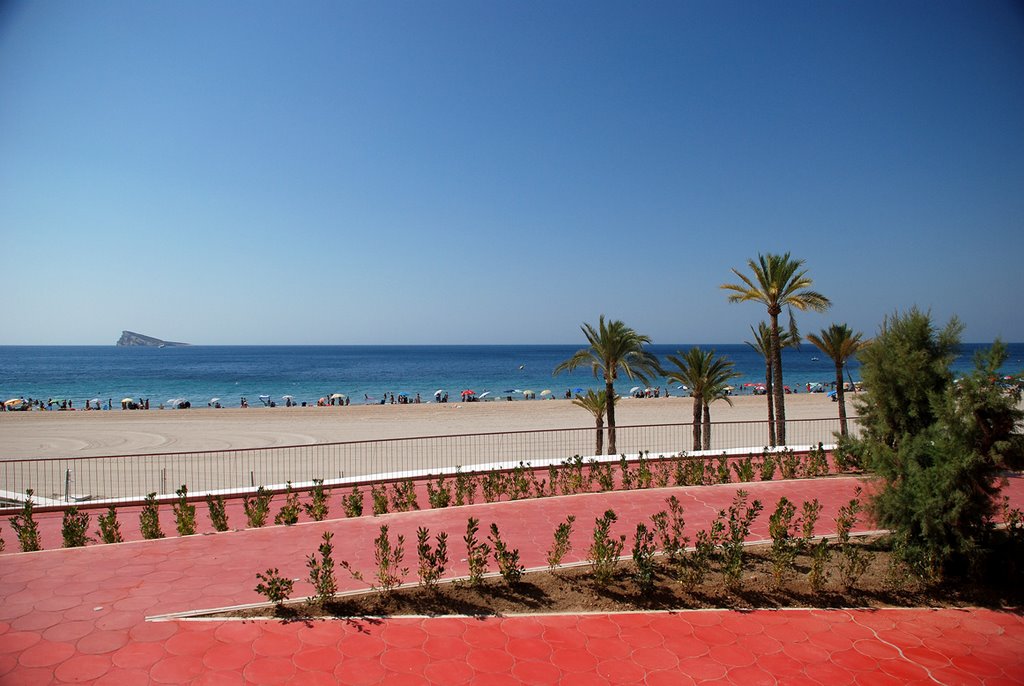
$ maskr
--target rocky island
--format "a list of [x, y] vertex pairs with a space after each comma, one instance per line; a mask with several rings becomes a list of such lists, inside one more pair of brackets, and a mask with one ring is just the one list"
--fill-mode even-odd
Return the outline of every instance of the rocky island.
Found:
[[121, 347], [173, 347], [188, 346], [188, 343], [167, 341], [130, 331], [124, 330], [115, 346]]

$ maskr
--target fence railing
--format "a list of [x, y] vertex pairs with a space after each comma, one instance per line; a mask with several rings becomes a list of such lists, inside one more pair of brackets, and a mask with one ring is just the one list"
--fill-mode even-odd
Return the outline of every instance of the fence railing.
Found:
[[[537, 466], [547, 461], [560, 461], [575, 455], [594, 456], [597, 430], [574, 428], [340, 442], [246, 449], [91, 457], [46, 458], [0, 461], [0, 511], [16, 509], [26, 490], [33, 489], [35, 502], [41, 506], [100, 500], [139, 500], [151, 492], [167, 496], [186, 483], [190, 493], [221, 492], [248, 492], [260, 486], [281, 488], [287, 482], [308, 482], [315, 477], [330, 484], [363, 482], [461, 470], [468, 472], [515, 466], [520, 460]], [[694, 451], [692, 424], [616, 426], [616, 454], [674, 454]], [[711, 424], [710, 450], [759, 449], [768, 443], [768, 422], [720, 422]], [[792, 446], [811, 446], [832, 442], [839, 429], [839, 419], [787, 420], [787, 443]], [[859, 422], [854, 417], [848, 421], [850, 433], [858, 432]], [[609, 445], [607, 428], [602, 435], [605, 451]]]

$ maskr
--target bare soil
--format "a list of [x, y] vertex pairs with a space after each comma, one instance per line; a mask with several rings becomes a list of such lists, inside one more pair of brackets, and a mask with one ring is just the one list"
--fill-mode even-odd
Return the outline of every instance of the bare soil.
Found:
[[499, 577], [485, 579], [477, 588], [464, 581], [442, 584], [431, 590], [418, 587], [399, 589], [387, 595], [375, 592], [342, 598], [321, 607], [312, 603], [290, 604], [282, 608], [258, 608], [212, 616], [299, 618], [326, 616], [347, 617], [421, 615], [433, 616], [456, 615], [484, 616], [542, 613], [607, 612], [712, 608], [743, 609], [802, 607], [987, 607], [1012, 610], [1024, 606], [1024, 590], [1010, 579], [993, 579], [929, 585], [907, 573], [893, 572], [890, 554], [883, 541], [875, 539], [859, 544], [868, 560], [867, 568], [852, 587], [846, 588], [841, 580], [838, 556], [834, 553], [827, 567], [829, 580], [815, 592], [807, 579], [812, 563], [807, 555], [800, 555], [781, 583], [777, 583], [772, 572], [769, 544], [748, 547], [741, 582], [730, 587], [721, 571], [714, 567], [701, 584], [688, 585], [671, 577], [662, 562], [652, 591], [642, 592], [632, 580], [633, 562], [621, 562], [613, 582], [603, 588], [594, 583], [589, 567], [577, 567], [525, 574], [519, 584], [509, 585]]

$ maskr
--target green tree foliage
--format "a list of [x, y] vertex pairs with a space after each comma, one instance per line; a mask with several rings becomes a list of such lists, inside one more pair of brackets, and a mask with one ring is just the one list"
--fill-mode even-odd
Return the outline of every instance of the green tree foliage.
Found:
[[740, 375], [734, 371], [734, 365], [724, 357], [716, 356], [714, 349], [706, 351], [694, 346], [685, 353], [678, 351], [676, 355], [667, 356], [668, 361], [676, 368], [666, 375], [670, 381], [675, 381], [689, 388], [693, 398], [693, 450], [710, 449], [710, 403], [719, 399], [725, 399], [731, 406], [731, 402], [726, 392], [727, 383], [732, 379]]
[[991, 349], [976, 355], [974, 373], [954, 383], [949, 367], [955, 355], [963, 326], [954, 318], [940, 331], [932, 325], [930, 315], [915, 308], [886, 318], [874, 343], [861, 353], [862, 372], [867, 392], [858, 402], [864, 430], [862, 438], [842, 441], [879, 479], [870, 505], [876, 521], [904, 541], [906, 560], [916, 572], [933, 579], [966, 573], [984, 562], [1001, 470], [1023, 464], [1022, 436], [1014, 430], [1023, 417], [1015, 399], [998, 385], [998, 370], [1006, 358], [1005, 346], [997, 340]]
[[843, 371], [848, 359], [854, 356], [869, 343], [862, 340], [862, 332], [854, 332], [847, 324], [832, 324], [828, 329], [824, 329], [818, 334], [809, 334], [806, 338], [834, 361], [836, 377], [836, 393], [840, 423], [840, 433], [844, 436], [848, 435], [843, 375]]
[[[586, 410], [592, 414], [595, 419], [595, 455], [601, 455], [603, 451], [604, 417], [606, 413], [608, 402], [608, 396], [605, 390], [596, 392], [589, 388], [585, 396], [577, 394], [572, 403]], [[616, 399], [612, 396], [612, 403]]]
[[[590, 347], [578, 350], [571, 358], [554, 367], [554, 375], [581, 367], [590, 367], [595, 378], [602, 378], [606, 386], [606, 397], [611, 399], [615, 397], [614, 385], [620, 371], [630, 379], [638, 379], [649, 384], [649, 379], [661, 371], [657, 358], [643, 347], [651, 343], [650, 337], [638, 333], [618, 320], [607, 320], [601, 314], [596, 330], [592, 325], [584, 323], [581, 328]], [[606, 409], [608, 430], [607, 455], [616, 454], [615, 419], [615, 402], [609, 402]]]
[[766, 306], [769, 317], [770, 349], [772, 360], [772, 366], [776, 438], [778, 445], [785, 445], [785, 417], [781, 354], [782, 342], [778, 319], [784, 307], [794, 308], [801, 311], [811, 310], [824, 311], [832, 304], [825, 296], [811, 289], [813, 282], [807, 275], [803, 260], [792, 259], [788, 252], [783, 255], [772, 254], [758, 255], [757, 260], [748, 260], [749, 276], [735, 269], [731, 270], [742, 282], [737, 284], [723, 284], [720, 288], [733, 292], [729, 295], [728, 302], [758, 302]]

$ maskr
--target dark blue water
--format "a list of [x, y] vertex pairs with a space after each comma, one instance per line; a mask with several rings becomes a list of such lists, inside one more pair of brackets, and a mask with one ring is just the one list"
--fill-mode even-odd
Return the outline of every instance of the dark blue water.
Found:
[[[554, 345], [518, 346], [196, 346], [177, 348], [120, 348], [112, 346], [0, 346], [0, 399], [19, 397], [72, 399], [79, 408], [90, 398], [112, 399], [116, 408], [122, 397], [149, 398], [152, 408], [181, 397], [202, 408], [216, 396], [224, 406], [237, 406], [243, 395], [255, 406], [261, 393], [283, 405], [282, 396], [293, 395], [296, 402], [315, 403], [318, 398], [335, 393], [347, 394], [353, 403], [365, 403], [364, 396], [377, 400], [385, 393], [420, 395], [426, 403], [437, 389], [446, 390], [455, 402], [464, 388], [501, 397], [505, 391], [552, 390], [559, 398], [568, 390], [604, 387], [585, 369], [553, 377], [552, 370], [580, 347]], [[785, 350], [783, 365], [786, 384], [803, 389], [807, 383], [834, 381], [834, 367], [829, 359], [807, 344], [801, 351]], [[744, 383], [764, 382], [764, 360], [745, 345], [716, 345], [715, 350], [731, 359], [742, 376], [734, 382], [739, 391]], [[1010, 344], [1006, 374], [1024, 370], [1024, 344]], [[974, 350], [985, 346], [965, 345], [954, 367], [959, 374], [969, 371]], [[649, 349], [660, 358], [691, 346], [687, 345], [655, 345]], [[640, 383], [621, 378], [616, 388], [623, 394]], [[859, 367], [854, 360], [849, 366], [849, 374], [857, 380]], [[666, 386], [664, 378], [651, 380], [653, 386]]]

